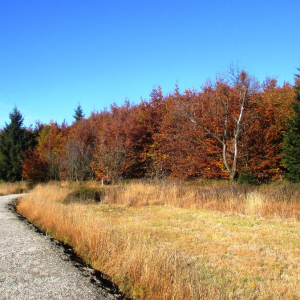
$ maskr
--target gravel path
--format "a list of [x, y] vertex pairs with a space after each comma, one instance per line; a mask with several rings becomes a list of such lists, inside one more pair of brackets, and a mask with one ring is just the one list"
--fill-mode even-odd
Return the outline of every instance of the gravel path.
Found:
[[113, 295], [109, 294], [103, 289], [91, 283], [91, 275], [93, 271], [88, 268], [82, 271], [75, 267], [66, 255], [63, 248], [54, 244], [49, 237], [39, 234], [30, 228], [26, 222], [22, 222], [15, 213], [10, 210], [8, 205], [19, 195], [0, 196], [0, 299], [14, 300], [44, 299], [116, 299]]

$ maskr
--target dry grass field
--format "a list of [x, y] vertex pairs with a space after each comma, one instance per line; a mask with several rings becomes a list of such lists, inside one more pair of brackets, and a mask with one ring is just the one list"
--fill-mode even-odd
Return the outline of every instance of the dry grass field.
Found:
[[[110, 186], [102, 188], [98, 183], [87, 183], [83, 186], [65, 182], [37, 186], [32, 192], [20, 199], [17, 209], [19, 213], [51, 235], [72, 246], [87, 263], [104, 273], [120, 287], [124, 294], [135, 299], [300, 299], [300, 214], [299, 185], [281, 183], [268, 186], [251, 188], [224, 184], [218, 185], [190, 184], [174, 182], [164, 182], [152, 183], [134, 182], [121, 186]], [[100, 191], [94, 199], [88, 198], [89, 193], [83, 191]]]
[[0, 196], [2, 195], [13, 194], [17, 194], [22, 193], [27, 190], [26, 182], [22, 181], [24, 182], [5, 183], [3, 182], [0, 183]]

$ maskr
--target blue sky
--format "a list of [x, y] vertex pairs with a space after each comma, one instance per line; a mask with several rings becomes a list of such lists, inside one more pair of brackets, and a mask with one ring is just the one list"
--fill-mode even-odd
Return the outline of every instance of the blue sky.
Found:
[[300, 65], [299, 13], [300, 7], [300, 0], [282, 1], [254, 0], [250, 1], [220, 0], [183, 0], [104, 1], [100, 0], [0, 0], [0, 129], [9, 121], [9, 114], [16, 105], [25, 118], [24, 124], [28, 126], [38, 120], [45, 124], [52, 120], [60, 123], [65, 119], [68, 124], [72, 124], [75, 107], [80, 103], [87, 118], [93, 110], [99, 111], [115, 102], [120, 105], [125, 99], [138, 104], [141, 98], [148, 99], [152, 89], [160, 84], [164, 93], [173, 91], [177, 82], [181, 91], [187, 88], [200, 88], [208, 78], [214, 79], [217, 73], [228, 69], [230, 64], [237, 64], [256, 77], [262, 82], [267, 76], [277, 77], [280, 84], [286, 81], [293, 83], [294, 75]]

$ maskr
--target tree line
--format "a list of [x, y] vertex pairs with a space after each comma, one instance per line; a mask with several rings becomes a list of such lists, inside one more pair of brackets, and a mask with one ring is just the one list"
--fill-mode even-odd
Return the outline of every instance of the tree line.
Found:
[[217, 76], [214, 81], [208, 81], [198, 90], [189, 88], [181, 93], [177, 85], [172, 93], [163, 94], [161, 87], [153, 89], [148, 100], [142, 100], [138, 105], [126, 101], [121, 106], [114, 104], [108, 109], [92, 113], [86, 119], [80, 105], [76, 108], [73, 124], [51, 122], [47, 124], [37, 124], [35, 129], [24, 128], [22, 115], [16, 107], [10, 115], [10, 121], [0, 133], [0, 179], [7, 181], [26, 179], [32, 182], [43, 182], [51, 180], [103, 180], [109, 184], [125, 178], [164, 178], [168, 177], [184, 179], [209, 178], [237, 180], [245, 178], [258, 183], [267, 182], [286, 177], [292, 181], [300, 181], [300, 91], [299, 76], [296, 74], [294, 85], [285, 82], [281, 87], [274, 78], [267, 78], [262, 84], [243, 70], [231, 68], [227, 73]]

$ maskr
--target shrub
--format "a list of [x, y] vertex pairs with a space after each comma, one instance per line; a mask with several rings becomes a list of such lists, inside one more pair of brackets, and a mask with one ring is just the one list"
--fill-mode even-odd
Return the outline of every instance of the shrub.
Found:
[[94, 202], [100, 202], [104, 199], [105, 195], [105, 189], [100, 189], [85, 187], [82, 186], [77, 188], [72, 192], [70, 193], [64, 202], [66, 203], [73, 202], [87, 203]]
[[245, 184], [251, 186], [256, 184], [254, 173], [253, 175], [248, 169], [243, 169], [240, 174], [238, 178], [238, 183], [241, 184]]
[[24, 189], [22, 188], [16, 188], [14, 192], [14, 194], [22, 194], [24, 191]]
[[26, 184], [26, 189], [28, 190], [32, 190], [36, 185], [32, 182], [27, 181]]

